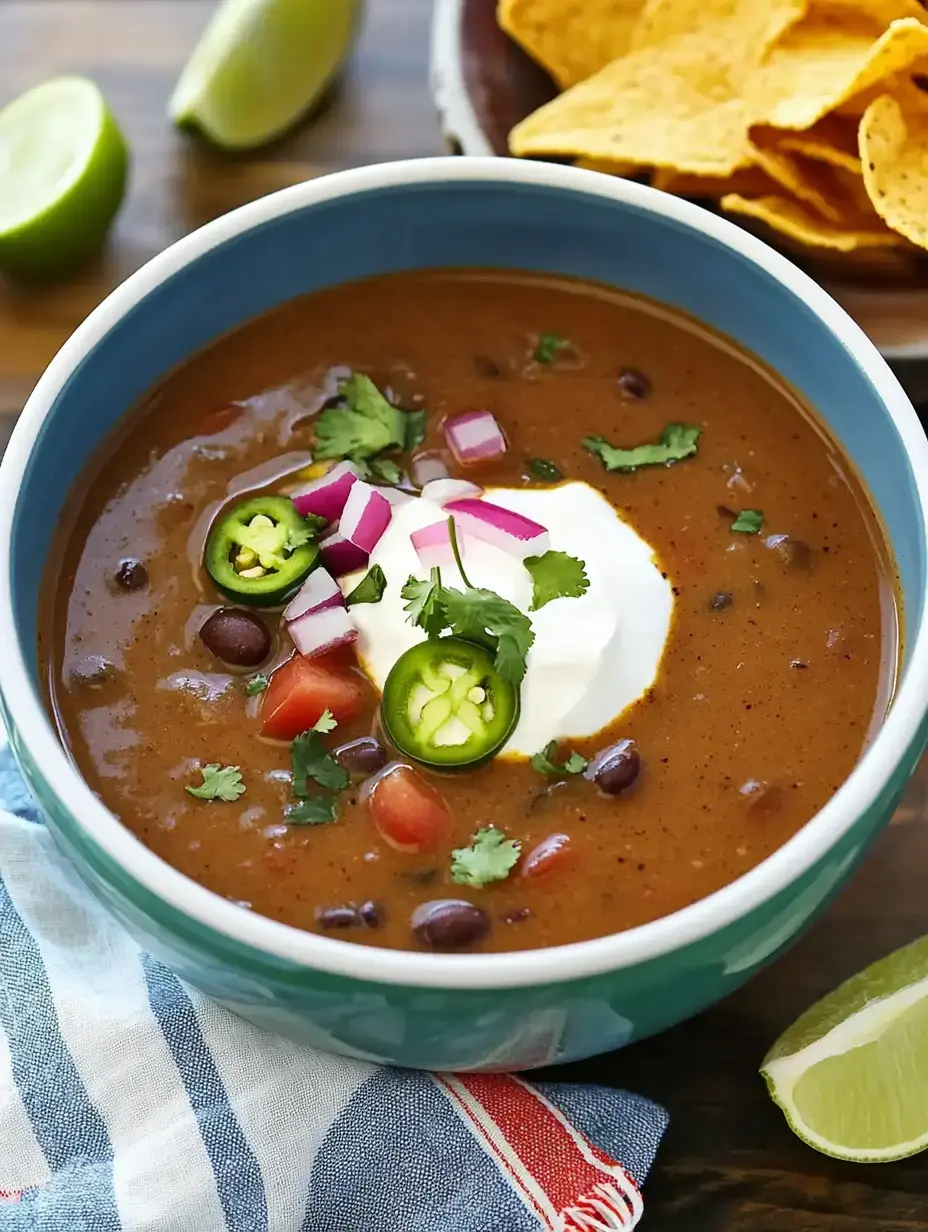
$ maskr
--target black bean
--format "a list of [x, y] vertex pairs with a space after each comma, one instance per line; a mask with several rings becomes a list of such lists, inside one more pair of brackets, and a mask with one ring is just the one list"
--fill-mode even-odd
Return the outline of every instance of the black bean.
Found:
[[467, 901], [442, 899], [430, 901], [419, 906], [413, 913], [411, 922], [413, 930], [420, 942], [430, 947], [442, 949], [455, 949], [472, 945], [484, 937], [490, 928], [490, 919], [485, 911]]
[[382, 924], [384, 917], [383, 909], [377, 904], [372, 901], [366, 901], [357, 910], [357, 914], [361, 922], [368, 928], [377, 928]]
[[619, 388], [623, 397], [632, 400], [640, 400], [648, 397], [652, 390], [651, 382], [647, 376], [636, 369], [625, 368], [620, 371], [618, 379]]
[[325, 929], [341, 929], [356, 926], [360, 923], [359, 912], [353, 907], [348, 905], [338, 906], [318, 909], [316, 915], [317, 922]]
[[361, 737], [338, 746], [333, 752], [333, 756], [342, 768], [352, 774], [363, 776], [376, 772], [386, 764], [387, 754], [382, 744], [374, 737]]
[[140, 590], [148, 584], [149, 579], [147, 570], [142, 562], [135, 558], [126, 558], [120, 561], [114, 577], [117, 586], [121, 589], [131, 592]]
[[252, 612], [236, 608], [220, 608], [211, 615], [200, 628], [199, 635], [206, 648], [218, 659], [233, 666], [253, 668], [264, 662], [270, 654], [272, 643], [271, 634], [262, 620]]
[[475, 355], [472, 362], [474, 370], [478, 377], [485, 379], [496, 379], [500, 378], [502, 374], [502, 370], [499, 364], [490, 357], [483, 355]]
[[592, 759], [584, 772], [584, 777], [594, 782], [606, 794], [615, 795], [630, 787], [640, 772], [640, 757], [634, 741], [625, 738], [601, 751]]
[[813, 551], [806, 542], [785, 534], [768, 535], [764, 540], [764, 545], [770, 550], [774, 551], [788, 567], [800, 569], [810, 569], [812, 562]]
[[725, 591], [720, 591], [713, 595], [709, 602], [710, 609], [714, 611], [719, 611], [730, 607], [733, 601], [733, 596], [731, 592]]

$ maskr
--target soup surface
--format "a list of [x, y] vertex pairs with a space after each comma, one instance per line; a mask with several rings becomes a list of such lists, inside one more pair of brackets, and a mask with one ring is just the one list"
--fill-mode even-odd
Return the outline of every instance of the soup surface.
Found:
[[[215, 344], [166, 379], [128, 420], [77, 494], [48, 577], [39, 647], [61, 736], [93, 791], [158, 855], [222, 896], [288, 924], [378, 946], [504, 950], [568, 943], [633, 927], [688, 905], [744, 873], [789, 839], [830, 797], [853, 766], [891, 698], [898, 648], [894, 576], [875, 516], [844, 458], [791, 391], [732, 344], [664, 308], [599, 287], [504, 273], [445, 273], [399, 275], [331, 289], [289, 304]], [[332, 512], [331, 462], [351, 453], [339, 529], [297, 516], [298, 534], [263, 555], [256, 528], [276, 534], [278, 505], [247, 506], [244, 541], [229, 530], [244, 499], [305, 491]], [[346, 610], [337, 594], [291, 625], [260, 587], [315, 557], [302, 594], [309, 609], [360, 549], [383, 571]], [[403, 413], [403, 439], [381, 448], [390, 408], [354, 373], [365, 374]], [[446, 474], [480, 486], [449, 512], [449, 491], [421, 486]], [[222, 593], [204, 565], [204, 551], [229, 572], [240, 599]], [[218, 609], [236, 609], [223, 627], [202, 628]], [[349, 592], [366, 573], [366, 565], [340, 585]]]

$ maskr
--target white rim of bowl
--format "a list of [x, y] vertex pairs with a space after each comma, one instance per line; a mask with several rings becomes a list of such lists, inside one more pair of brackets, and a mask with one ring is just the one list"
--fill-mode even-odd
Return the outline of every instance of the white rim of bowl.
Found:
[[12, 722], [45, 779], [87, 837], [144, 888], [197, 923], [243, 945], [309, 969], [380, 984], [453, 989], [515, 988], [576, 980], [629, 967], [680, 949], [733, 923], [787, 887], [827, 853], [875, 801], [897, 768], [898, 756], [916, 738], [928, 698], [928, 602], [906, 616], [913, 635], [907, 667], [889, 714], [869, 749], [829, 802], [775, 853], [736, 880], [680, 911], [627, 931], [557, 947], [500, 953], [459, 955], [383, 949], [328, 938], [270, 920], [238, 906], [197, 884], [152, 853], [100, 802], [70, 762], [34, 687], [15, 633], [10, 586], [10, 547], [13, 511], [28, 458], [48, 410], [79, 362], [119, 320], [163, 281], [206, 252], [249, 229], [286, 214], [341, 197], [428, 182], [528, 184], [617, 201], [705, 235], [766, 272], [812, 310], [853, 357], [882, 399], [911, 461], [922, 516], [928, 526], [928, 441], [903, 389], [873, 345], [848, 315], [810, 278], [759, 239], [688, 202], [635, 183], [576, 168], [524, 161], [450, 156], [382, 164], [342, 172], [287, 188], [230, 212], [175, 243], [132, 275], [92, 312], [50, 363], [22, 412], [0, 468], [0, 680]]

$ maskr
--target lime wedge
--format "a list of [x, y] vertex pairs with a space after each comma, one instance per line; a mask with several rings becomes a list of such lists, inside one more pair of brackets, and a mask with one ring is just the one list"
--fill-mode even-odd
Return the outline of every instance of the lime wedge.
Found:
[[847, 1160], [878, 1162], [904, 1158], [928, 1147], [928, 936], [866, 968], [808, 1010], [778, 1040], [765, 1059], [761, 1070], [773, 1099], [781, 1106], [793, 1131], [818, 1151]]
[[352, 43], [363, 0], [223, 0], [211, 19], [177, 83], [169, 105], [170, 118], [180, 126], [197, 130], [221, 147], [232, 150], [251, 148], [269, 141], [286, 130], [317, 101], [338, 70]]
[[125, 140], [99, 89], [90, 81], [77, 77], [60, 77], [27, 91], [0, 111], [0, 270], [25, 277], [49, 277], [69, 271], [99, 246], [124, 196], [129, 156]]

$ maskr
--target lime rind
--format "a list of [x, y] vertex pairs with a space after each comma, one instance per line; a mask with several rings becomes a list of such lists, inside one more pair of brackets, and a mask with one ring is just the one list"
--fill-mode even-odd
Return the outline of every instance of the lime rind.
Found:
[[90, 81], [77, 76], [51, 80], [19, 97], [0, 112], [0, 176], [4, 189], [0, 206], [0, 270], [21, 277], [47, 277], [65, 273], [82, 262], [100, 246], [125, 193], [129, 161], [127, 144], [99, 89]]
[[176, 86], [169, 104], [169, 117], [180, 127], [197, 130], [218, 145], [229, 150], [245, 150], [268, 142], [284, 133], [318, 101], [340, 68], [355, 38], [363, 0], [223, 0], [205, 29]]
[[761, 1070], [772, 1098], [782, 1109], [792, 1130], [816, 1150], [840, 1159], [861, 1162], [884, 1162], [908, 1157], [928, 1148], [928, 938], [924, 938], [868, 967], [817, 1003], [784, 1033], [769, 1052]]

